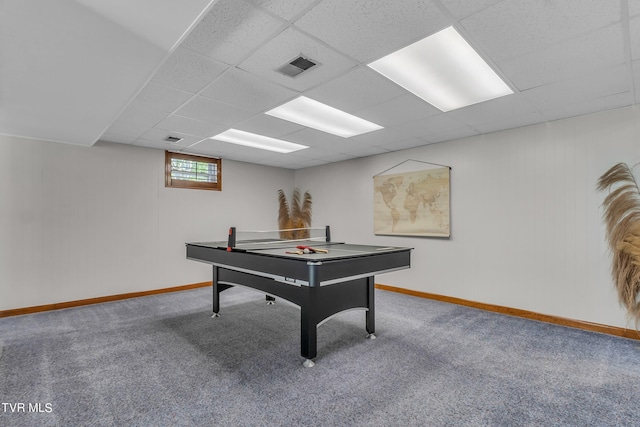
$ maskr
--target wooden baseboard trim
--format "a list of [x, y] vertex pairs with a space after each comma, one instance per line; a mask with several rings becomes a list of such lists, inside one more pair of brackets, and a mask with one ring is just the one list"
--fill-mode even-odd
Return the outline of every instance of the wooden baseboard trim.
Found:
[[53, 310], [77, 307], [87, 305], [114, 301], [145, 296], [189, 290], [213, 285], [210, 281], [172, 287], [153, 290], [136, 292], [100, 297], [51, 304], [0, 311], [0, 318], [34, 313]]
[[[555, 316], [538, 313], [520, 309], [484, 303], [453, 297], [402, 288], [381, 284], [375, 284], [377, 289], [405, 294], [479, 309], [544, 322], [595, 332], [637, 340], [640, 340], [640, 331]], [[212, 281], [208, 281], [173, 287], [85, 299], [23, 308], [4, 310], [0, 311], [0, 318], [82, 306], [115, 301], [126, 299], [188, 290], [210, 286]]]
[[412, 290], [380, 284], [374, 285], [378, 289], [400, 293], [413, 296], [445, 302], [513, 316], [534, 320], [590, 331], [632, 339], [636, 340], [640, 340], [640, 331], [632, 329], [628, 329], [600, 324], [548, 315], [515, 308], [483, 303], [452, 297]]

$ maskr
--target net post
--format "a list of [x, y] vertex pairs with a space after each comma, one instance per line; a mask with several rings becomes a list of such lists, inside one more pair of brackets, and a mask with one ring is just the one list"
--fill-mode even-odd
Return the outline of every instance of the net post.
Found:
[[236, 227], [230, 227], [229, 230], [228, 243], [227, 247], [227, 251], [231, 252], [236, 245]]
[[325, 234], [326, 242], [331, 242], [330, 226], [326, 225], [328, 226], [325, 226]]

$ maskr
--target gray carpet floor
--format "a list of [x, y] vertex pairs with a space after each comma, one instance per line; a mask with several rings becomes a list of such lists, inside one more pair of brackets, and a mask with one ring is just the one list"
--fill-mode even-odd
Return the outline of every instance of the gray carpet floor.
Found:
[[[318, 328], [318, 356], [314, 368], [303, 368], [299, 350], [299, 309], [282, 301], [267, 307], [262, 294], [246, 289], [232, 289], [221, 293], [222, 317], [210, 320], [211, 288], [200, 289], [10, 318], [0, 318], [0, 426], [479, 426], [640, 426], [640, 342], [556, 326], [384, 291], [376, 290], [376, 340], [365, 340], [364, 311], [350, 311], [333, 318]], [[17, 403], [26, 405], [21, 412]]]

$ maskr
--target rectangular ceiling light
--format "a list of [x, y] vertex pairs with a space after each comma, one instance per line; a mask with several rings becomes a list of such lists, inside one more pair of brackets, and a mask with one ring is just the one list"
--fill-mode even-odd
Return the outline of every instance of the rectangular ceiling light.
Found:
[[448, 111], [507, 95], [514, 92], [507, 85], [452, 26], [369, 64], [371, 68], [443, 111]]
[[301, 96], [289, 102], [266, 112], [265, 114], [345, 138], [369, 132], [383, 128], [381, 126], [352, 115], [340, 110], [306, 97]]
[[240, 145], [282, 153], [288, 153], [308, 148], [310, 147], [286, 141], [235, 129], [228, 129], [228, 130], [210, 138], [213, 139]]

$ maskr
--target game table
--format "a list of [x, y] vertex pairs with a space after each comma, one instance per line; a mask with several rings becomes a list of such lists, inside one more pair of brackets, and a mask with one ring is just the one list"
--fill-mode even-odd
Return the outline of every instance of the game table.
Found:
[[[366, 329], [368, 338], [375, 338], [374, 275], [409, 268], [411, 248], [390, 246], [376, 246], [330, 242], [330, 228], [326, 227], [326, 241], [293, 240], [236, 242], [235, 230], [232, 226], [228, 241], [186, 243], [186, 258], [193, 260], [213, 264], [213, 317], [218, 317], [220, 309], [219, 292], [237, 285], [252, 288], [265, 293], [267, 297], [267, 303], [273, 303], [276, 297], [282, 298], [298, 306], [301, 311], [301, 352], [305, 367], [312, 367], [317, 353], [317, 327], [332, 316], [346, 310], [360, 308], [366, 310]], [[303, 246], [309, 246], [318, 251], [310, 254], [297, 248]]]

